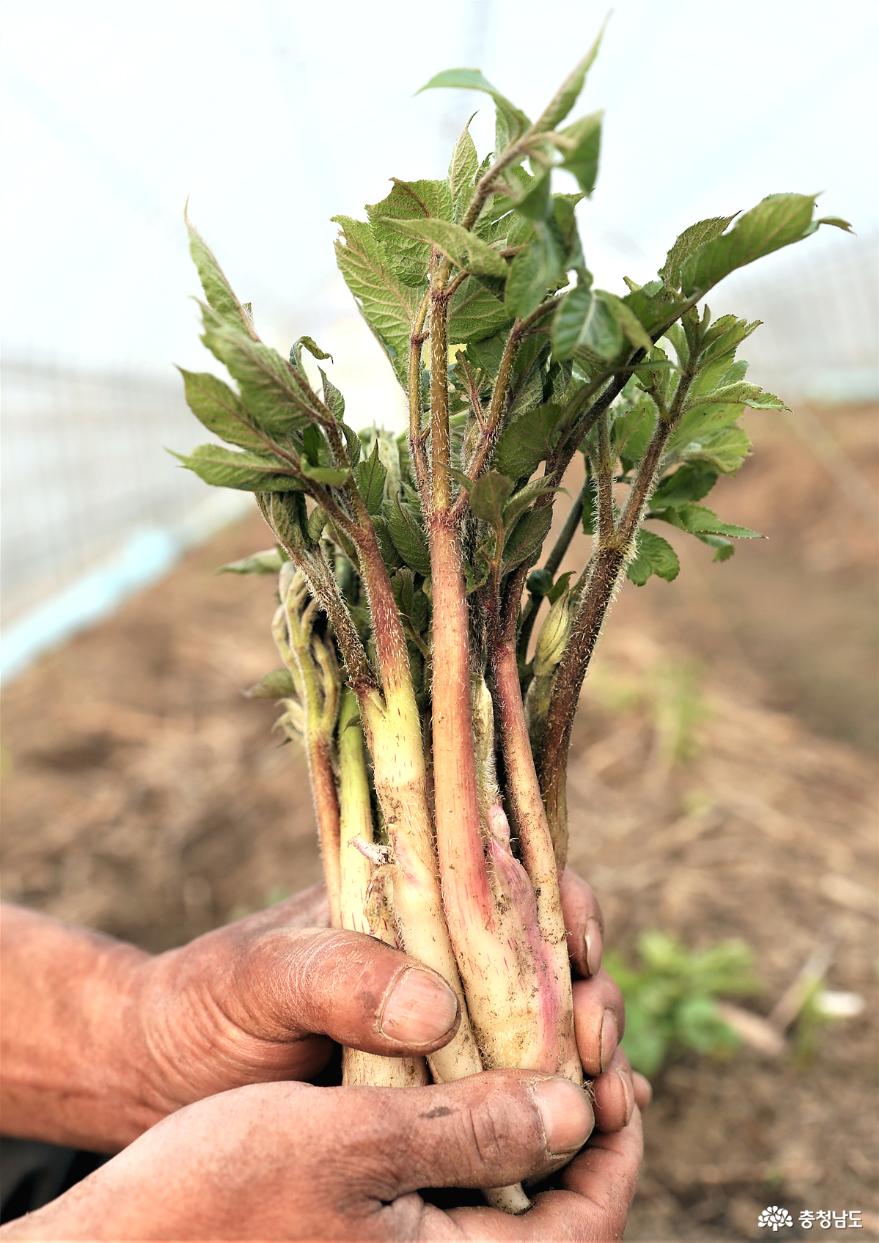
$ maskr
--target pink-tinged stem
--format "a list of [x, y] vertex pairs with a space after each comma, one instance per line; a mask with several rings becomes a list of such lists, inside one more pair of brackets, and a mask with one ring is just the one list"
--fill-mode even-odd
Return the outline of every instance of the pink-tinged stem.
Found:
[[558, 1018], [555, 1036], [558, 1068], [578, 1082], [583, 1077], [574, 1039], [571, 980], [555, 855], [531, 749], [519, 679], [514, 640], [501, 642], [493, 651], [493, 676], [506, 772], [506, 792], [514, 824], [519, 838], [521, 857], [535, 895], [537, 925], [549, 966], [552, 1003]]
[[466, 597], [457, 532], [441, 512], [431, 521], [431, 553], [433, 608], [433, 658], [434, 674], [432, 696], [434, 788], [437, 846], [444, 898], [450, 933], [460, 961], [462, 952], [467, 952], [467, 931], [473, 919], [485, 924], [491, 917], [492, 905], [481, 829], [473, 735], [469, 659], [469, 635]]

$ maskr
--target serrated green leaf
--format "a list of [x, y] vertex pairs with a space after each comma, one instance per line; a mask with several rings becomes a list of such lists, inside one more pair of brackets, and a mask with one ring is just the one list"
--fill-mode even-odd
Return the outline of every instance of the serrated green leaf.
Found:
[[421, 239], [440, 250], [445, 256], [464, 271], [480, 275], [504, 278], [507, 272], [507, 266], [500, 254], [475, 234], [452, 222], [435, 219], [405, 219], [395, 220], [385, 219], [381, 222], [392, 230], [417, 239]]
[[285, 559], [275, 547], [224, 565], [219, 568], [219, 573], [230, 573], [238, 575], [247, 575], [278, 574]]
[[310, 539], [315, 544], [319, 542], [322, 538], [328, 522], [328, 516], [326, 511], [322, 505], [314, 505], [308, 515], [307, 522], [307, 532]]
[[512, 569], [526, 561], [534, 560], [539, 553], [552, 525], [552, 509], [548, 506], [540, 509], [535, 509], [523, 514], [507, 534], [504, 545], [503, 556], [505, 569]]
[[513, 418], [506, 426], [499, 439], [495, 460], [499, 472], [514, 479], [530, 476], [553, 449], [557, 434], [562, 407], [554, 403], [547, 403]]
[[390, 269], [386, 258], [369, 225], [344, 216], [332, 218], [342, 227], [342, 237], [336, 241], [336, 255], [339, 268], [364, 318], [387, 353], [399, 381], [405, 389], [408, 381], [408, 353], [411, 328], [420, 298], [418, 291], [401, 282]]
[[755, 207], [741, 217], [731, 230], [702, 245], [683, 262], [681, 273], [682, 288], [686, 295], [703, 294], [732, 272], [770, 253], [804, 238], [814, 231], [813, 221], [815, 195], [775, 194], [765, 198]]
[[185, 223], [188, 231], [190, 253], [194, 263], [208, 304], [219, 317], [243, 329], [254, 336], [251, 316], [234, 293], [214, 254], [189, 219], [187, 210], [185, 214]]
[[448, 183], [456, 219], [464, 215], [472, 197], [479, 164], [477, 149], [470, 133], [468, 120], [456, 144], [449, 167]]
[[390, 221], [433, 218], [451, 222], [453, 211], [451, 195], [447, 181], [432, 180], [404, 181], [395, 178], [393, 188], [385, 199], [366, 208], [373, 234], [383, 253], [384, 260], [395, 276], [409, 286], [425, 285], [430, 255], [430, 245], [428, 241], [392, 229]]
[[384, 517], [388, 533], [396, 551], [405, 564], [424, 577], [430, 575], [430, 557], [426, 534], [414, 505], [395, 499], [391, 504], [385, 506]]
[[426, 631], [430, 614], [430, 608], [428, 600], [420, 586], [416, 584], [414, 572], [406, 566], [393, 574], [391, 584], [394, 596], [404, 622], [408, 622], [414, 634], [421, 635]]
[[265, 437], [254, 427], [240, 398], [228, 385], [210, 373], [194, 373], [178, 367], [183, 378], [186, 401], [193, 413], [208, 430], [222, 439], [241, 448], [259, 451], [265, 449]]
[[535, 132], [553, 131], [569, 114], [581, 92], [588, 72], [594, 62], [599, 50], [604, 32], [604, 24], [593, 44], [567, 77], [550, 102], [538, 118], [534, 125]]
[[247, 452], [237, 452], [219, 445], [207, 444], [199, 447], [189, 455], [174, 454], [184, 467], [192, 471], [208, 484], [255, 492], [290, 491], [296, 489], [296, 480], [289, 467], [276, 459]]
[[724, 474], [734, 474], [742, 465], [751, 451], [751, 443], [744, 429], [732, 423], [712, 420], [706, 415], [698, 429], [688, 426], [685, 419], [670, 439], [669, 446], [681, 460], [689, 462], [704, 462]]
[[627, 576], [636, 586], [643, 586], [653, 574], [667, 581], [673, 581], [678, 575], [680, 568], [678, 557], [671, 545], [664, 539], [652, 532], [642, 528], [638, 533], [634, 557], [627, 566]]
[[381, 513], [385, 494], [385, 488], [388, 472], [380, 458], [378, 440], [375, 440], [372, 452], [369, 457], [363, 460], [355, 467], [354, 474], [358, 489], [371, 516], [375, 516]]
[[689, 502], [677, 505], [655, 515], [685, 531], [695, 535], [707, 534], [736, 539], [755, 539], [764, 538], [759, 532], [743, 526], [722, 522], [710, 508]]
[[733, 221], [739, 213], [734, 213], [729, 216], [704, 219], [692, 224], [680, 234], [668, 252], [664, 263], [659, 273], [669, 287], [678, 288], [680, 284], [682, 265], [700, 246], [721, 235]]
[[512, 495], [503, 506], [503, 526], [509, 527], [527, 510], [532, 508], [537, 498], [549, 492], [555, 492], [559, 491], [558, 487], [553, 487], [549, 481], [543, 478], [537, 478], [527, 483]]
[[576, 178], [582, 192], [588, 196], [592, 194], [597, 180], [600, 156], [603, 112], [596, 112], [577, 121], [562, 131], [561, 135], [572, 143], [561, 162], [561, 167], [572, 173]]
[[497, 471], [490, 471], [483, 475], [471, 486], [469, 495], [470, 507], [474, 515], [481, 520], [496, 528], [503, 526], [503, 509], [514, 488], [514, 481]]
[[553, 229], [543, 222], [535, 224], [535, 236], [532, 242], [514, 258], [508, 273], [505, 295], [505, 303], [511, 314], [523, 319], [538, 307], [549, 292], [559, 287], [565, 281], [564, 250]]
[[710, 492], [717, 480], [719, 474], [709, 466], [703, 463], [684, 464], [663, 479], [657, 487], [652, 503], [652, 508], [659, 510], [700, 500]]
[[621, 353], [624, 341], [623, 333], [616, 317], [602, 293], [580, 285], [564, 295], [553, 318], [551, 336], [554, 358], [561, 360], [571, 358], [578, 349], [585, 349], [602, 359], [613, 360]]
[[323, 369], [318, 368], [322, 381], [323, 400], [325, 404], [339, 422], [343, 420], [345, 409], [345, 401], [343, 395], [328, 377]]
[[620, 457], [625, 468], [629, 469], [643, 458], [655, 430], [657, 418], [656, 406], [645, 394], [615, 417], [612, 427], [612, 441], [616, 455]]
[[620, 298], [613, 294], [606, 291], [599, 291], [603, 300], [607, 306], [630, 345], [637, 349], [641, 349], [649, 356], [653, 348], [653, 343], [652, 339], [631, 307]]
[[700, 395], [696, 400], [684, 406], [686, 412], [709, 410], [714, 406], [723, 406], [735, 404], [754, 409], [768, 409], [789, 410], [786, 404], [778, 397], [763, 390], [759, 386], [744, 382], [738, 382], [715, 389], [710, 393]]
[[461, 345], [480, 341], [492, 336], [500, 330], [509, 326], [513, 316], [503, 302], [481, 283], [466, 280], [453, 296], [449, 304], [448, 338], [451, 345]]
[[314, 410], [308, 403], [308, 395], [297, 386], [288, 363], [274, 350], [217, 315], [211, 308], [206, 306], [203, 310], [204, 322], [203, 342], [226, 367], [239, 386], [240, 394], [249, 417], [253, 423], [268, 432], [278, 434], [291, 433], [314, 419]]
[[446, 88], [475, 90], [489, 95], [495, 103], [497, 121], [496, 134], [496, 144], [498, 153], [525, 132], [530, 123], [526, 115], [512, 103], [486, 79], [480, 70], [471, 68], [455, 68], [438, 73], [418, 91]]

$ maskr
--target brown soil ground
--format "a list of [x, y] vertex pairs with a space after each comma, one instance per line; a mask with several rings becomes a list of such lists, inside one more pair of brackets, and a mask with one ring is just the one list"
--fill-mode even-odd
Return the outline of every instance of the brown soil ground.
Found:
[[[862, 1210], [866, 1228], [858, 1238], [879, 1238], [879, 1207], [875, 1201], [877, 1024], [876, 938], [876, 517], [872, 499], [879, 463], [874, 410], [860, 409], [752, 422], [760, 451], [738, 480], [722, 487], [718, 512], [771, 533], [768, 543], [744, 545], [730, 564], [711, 566], [708, 549], [682, 546], [680, 582], [624, 589], [586, 691], [571, 776], [576, 865], [603, 898], [610, 942], [625, 952], [648, 927], [672, 932], [694, 947], [737, 935], [752, 945], [765, 990], [751, 1008], [765, 1015], [816, 950], [830, 958], [826, 986], [864, 997], [865, 1015], [823, 1027], [810, 1060], [746, 1048], [725, 1062], [687, 1056], [663, 1070], [648, 1121], [648, 1156], [627, 1238], [652, 1241], [754, 1239], [761, 1208]], [[3, 872], [6, 896], [161, 950], [318, 878], [304, 765], [298, 753], [272, 740], [273, 706], [244, 700], [238, 692], [275, 664], [268, 632], [272, 584], [215, 576], [214, 566], [268, 543], [256, 517], [191, 553], [173, 574], [16, 680], [5, 695]]]

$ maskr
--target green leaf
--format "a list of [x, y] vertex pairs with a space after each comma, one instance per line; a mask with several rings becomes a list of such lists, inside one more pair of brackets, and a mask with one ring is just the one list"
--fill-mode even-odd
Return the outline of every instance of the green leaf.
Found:
[[379, 456], [377, 439], [369, 457], [363, 460], [355, 467], [354, 474], [358, 489], [370, 514], [377, 517], [382, 511], [386, 482], [388, 473]]
[[561, 167], [572, 173], [576, 178], [582, 192], [587, 196], [592, 194], [597, 180], [600, 155], [603, 112], [596, 112], [575, 122], [561, 132], [563, 138], [570, 140], [572, 146], [566, 153], [561, 162]]
[[345, 400], [338, 388], [331, 382], [323, 369], [319, 368], [322, 381], [324, 403], [339, 422], [343, 420], [345, 409]]
[[222, 439], [241, 448], [259, 451], [265, 449], [265, 438], [255, 429], [239, 396], [221, 380], [209, 373], [194, 373], [178, 367], [183, 378], [186, 401], [195, 415], [208, 430]]
[[629, 305], [614, 294], [599, 290], [600, 295], [628, 341], [636, 349], [643, 349], [646, 355], [650, 354], [653, 348], [653, 340]]
[[502, 300], [497, 297], [485, 286], [476, 281], [465, 281], [453, 296], [449, 304], [448, 338], [451, 345], [460, 345], [482, 340], [492, 336], [500, 330], [508, 327], [513, 316]]
[[429, 619], [430, 607], [427, 598], [421, 588], [416, 584], [414, 572], [408, 566], [396, 571], [391, 580], [392, 590], [402, 618], [410, 624], [413, 631], [420, 635], [426, 630]]
[[753, 409], [762, 409], [789, 410], [785, 403], [778, 397], [763, 390], [758, 386], [745, 382], [739, 382], [717, 388], [712, 392], [699, 395], [685, 406], [684, 413], [690, 415], [710, 412], [714, 407], [736, 405]]
[[684, 464], [663, 479], [657, 488], [652, 503], [652, 508], [659, 510], [700, 500], [710, 492], [718, 477], [718, 473], [709, 466], [703, 463]]
[[657, 413], [654, 404], [645, 394], [615, 418], [612, 429], [612, 438], [616, 454], [620, 457], [625, 468], [629, 469], [643, 458], [652, 437], [656, 425]]
[[297, 480], [291, 469], [277, 459], [246, 452], [237, 452], [218, 445], [207, 444], [199, 447], [189, 455], [174, 454], [184, 467], [192, 471], [208, 484], [255, 492], [288, 491], [295, 489]]
[[469, 496], [471, 509], [476, 517], [498, 530], [503, 524], [503, 509], [514, 488], [513, 480], [496, 471], [489, 471], [478, 479], [471, 487]]
[[324, 361], [328, 359], [334, 361], [331, 354], [323, 350], [316, 343], [310, 336], [304, 335], [297, 339], [297, 340], [291, 348], [291, 360], [296, 365], [301, 365], [301, 350], [305, 349], [316, 359], [320, 361]]
[[514, 479], [531, 475], [552, 450], [557, 436], [561, 407], [554, 403], [547, 403], [520, 415], [509, 422], [499, 438], [495, 459], [499, 472]]
[[538, 307], [547, 294], [559, 286], [565, 280], [564, 253], [556, 234], [545, 224], [539, 221], [535, 226], [535, 237], [525, 250], [514, 258], [508, 273], [505, 295], [505, 303], [511, 314], [523, 319]]
[[659, 272], [666, 284], [674, 289], [680, 286], [682, 264], [701, 246], [722, 234], [732, 222], [738, 213], [734, 213], [729, 216], [705, 219], [692, 224], [680, 234], [666, 256], [665, 262]]
[[722, 413], [717, 417], [704, 416], [699, 427], [693, 427], [688, 418], [683, 420], [670, 439], [669, 446], [684, 462], [704, 462], [724, 474], [734, 474], [743, 464], [751, 450], [751, 443], [744, 429], [730, 422], [728, 416]]
[[735, 539], [759, 539], [764, 537], [761, 533], [743, 526], [723, 522], [707, 507], [692, 503], [686, 503], [671, 507], [663, 512], [654, 515], [694, 535], [708, 534]]
[[559, 307], [553, 318], [551, 333], [554, 358], [561, 360], [571, 358], [578, 349], [583, 348], [603, 359], [613, 360], [621, 353], [624, 340], [623, 333], [616, 317], [601, 292], [579, 285], [562, 297]]
[[436, 218], [450, 222], [453, 213], [452, 200], [447, 182], [439, 180], [421, 180], [410, 182], [394, 179], [393, 189], [385, 199], [366, 208], [374, 236], [381, 248], [386, 262], [395, 275], [407, 285], [422, 285], [426, 282], [430, 255], [430, 243], [418, 237], [408, 236], [392, 229], [390, 221], [420, 218]]
[[344, 485], [351, 477], [351, 469], [329, 466], [313, 465], [304, 458], [301, 463], [302, 474], [318, 483], [332, 487], [338, 487]]
[[540, 509], [533, 509], [523, 515], [507, 534], [504, 546], [504, 565], [506, 569], [512, 569], [524, 562], [534, 560], [539, 553], [552, 525], [552, 508], [548, 506]]
[[424, 219], [394, 220], [386, 219], [381, 222], [394, 231], [413, 237], [423, 239], [440, 250], [446, 257], [463, 270], [474, 274], [504, 278], [507, 272], [507, 266], [500, 254], [475, 234], [452, 222], [435, 219]]
[[421, 575], [427, 577], [430, 573], [430, 555], [425, 533], [414, 505], [395, 499], [385, 510], [385, 518], [387, 529], [394, 547], [404, 563]]
[[455, 216], [459, 218], [464, 215], [473, 195], [475, 181], [479, 165], [478, 153], [469, 129], [469, 120], [457, 141], [451, 160], [448, 176], [448, 183], [454, 209]]
[[643, 586], [651, 576], [655, 575], [667, 581], [673, 581], [677, 576], [680, 569], [679, 560], [672, 546], [663, 538], [642, 528], [638, 533], [634, 557], [627, 567], [627, 577], [636, 585]]
[[401, 384], [406, 388], [408, 373], [408, 353], [411, 328], [419, 302], [419, 293], [399, 280], [390, 269], [386, 258], [369, 225], [344, 216], [332, 218], [341, 226], [342, 236], [336, 241], [336, 253], [338, 265], [357, 303], [362, 315], [385, 350]]
[[186, 211], [185, 216], [185, 223], [188, 230], [190, 253], [196, 268], [207, 302], [219, 317], [245, 329], [249, 334], [254, 335], [251, 317], [242, 305], [233, 291], [215, 256], [190, 220]]
[[285, 559], [275, 547], [224, 565], [219, 568], [219, 573], [230, 573], [239, 575], [266, 574], [278, 574]]
[[532, 508], [537, 498], [549, 492], [558, 492], [558, 488], [552, 486], [551, 482], [544, 478], [537, 478], [527, 483], [512, 495], [503, 508], [503, 525], [510, 528], [517, 518], [527, 510]]
[[527, 116], [490, 83], [478, 69], [468, 68], [454, 68], [438, 73], [418, 91], [446, 88], [476, 90], [487, 94], [493, 99], [496, 109], [497, 125], [496, 144], [498, 153], [512, 142], [523, 134], [530, 124]]
[[268, 673], [246, 692], [247, 698], [256, 699], [268, 699], [275, 700], [296, 697], [296, 689], [292, 675], [287, 668], [279, 668]]
[[682, 289], [686, 295], [703, 294], [732, 272], [776, 250], [803, 239], [815, 230], [818, 222], [813, 223], [815, 195], [775, 194], [764, 198], [758, 205], [742, 216], [730, 231], [703, 244], [686, 259], [681, 270]]
[[550, 102], [535, 122], [534, 129], [538, 132], [554, 130], [560, 122], [564, 120], [570, 112], [583, 88], [586, 76], [597, 56], [604, 33], [604, 24], [592, 45], [565, 80]]
[[314, 420], [313, 406], [308, 404], [308, 395], [297, 384], [289, 364], [274, 350], [250, 336], [238, 327], [220, 318], [208, 307], [203, 307], [204, 323], [203, 342], [226, 367], [237, 383], [250, 420], [265, 431], [278, 434], [288, 433]]

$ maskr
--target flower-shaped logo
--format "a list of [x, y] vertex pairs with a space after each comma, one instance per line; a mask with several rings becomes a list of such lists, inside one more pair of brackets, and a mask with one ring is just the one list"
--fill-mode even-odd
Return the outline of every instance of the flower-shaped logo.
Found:
[[775, 1232], [785, 1227], [793, 1227], [793, 1221], [789, 1212], [782, 1206], [769, 1206], [760, 1213], [757, 1224], [759, 1228], [768, 1228]]

